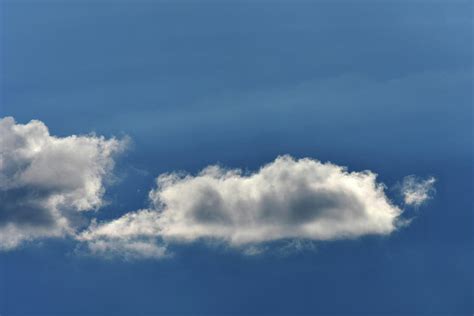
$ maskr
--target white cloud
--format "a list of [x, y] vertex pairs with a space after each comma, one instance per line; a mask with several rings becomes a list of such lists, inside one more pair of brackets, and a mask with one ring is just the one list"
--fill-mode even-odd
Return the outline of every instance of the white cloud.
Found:
[[403, 196], [405, 204], [409, 205], [418, 206], [424, 203], [433, 196], [435, 192], [434, 188], [434, 184], [436, 180], [433, 176], [424, 180], [417, 177], [413, 175], [411, 175], [404, 178], [401, 184], [401, 192]]
[[[51, 136], [46, 126], [41, 121], [32, 121], [27, 124], [17, 124], [13, 118], [0, 119], [0, 250], [14, 249], [24, 242], [43, 238], [71, 236], [83, 243], [91, 254], [128, 259], [169, 257], [168, 245], [174, 243], [188, 243], [200, 240], [215, 242], [239, 249], [245, 254], [254, 255], [267, 250], [269, 242], [286, 240], [285, 252], [306, 248], [315, 241], [356, 238], [367, 235], [388, 235], [407, 222], [401, 218], [402, 210], [391, 202], [384, 193], [385, 186], [377, 181], [377, 175], [370, 171], [350, 172], [344, 167], [307, 158], [298, 160], [288, 156], [282, 156], [253, 173], [245, 173], [237, 169], [231, 170], [216, 166], [209, 166], [196, 175], [173, 173], [162, 174], [157, 179], [157, 186], [149, 193], [150, 208], [128, 213], [117, 219], [100, 223], [94, 221], [85, 230], [79, 231], [87, 224], [80, 212], [99, 209], [103, 204], [104, 186], [114, 164], [114, 155], [124, 149], [125, 141], [92, 135], [61, 137]], [[418, 206], [433, 195], [435, 178], [423, 180], [410, 176], [405, 178], [401, 186], [405, 204]]]
[[80, 212], [97, 209], [103, 205], [104, 182], [114, 165], [113, 155], [124, 148], [124, 142], [113, 138], [107, 139], [93, 135], [82, 136], [56, 137], [50, 135], [48, 129], [42, 122], [34, 120], [26, 124], [18, 124], [10, 117], [0, 119], [0, 251], [15, 248], [25, 241], [48, 237], [57, 237], [75, 233], [77, 226], [81, 223]]
[[[79, 236], [80, 240], [88, 242], [92, 251], [108, 253], [120, 251], [127, 242], [148, 242], [155, 245], [158, 238], [162, 243], [181, 242], [192, 242], [198, 240], [216, 241], [242, 249], [262, 249], [257, 247], [267, 242], [285, 239], [328, 240], [355, 238], [366, 235], [387, 235], [396, 230], [400, 223], [401, 209], [391, 203], [384, 193], [384, 185], [376, 182], [376, 174], [370, 171], [348, 172], [344, 167], [307, 158], [296, 160], [289, 156], [282, 156], [251, 174], [245, 174], [240, 170], [230, 170], [215, 166], [207, 167], [196, 176], [171, 173], [157, 177], [157, 188], [150, 192], [151, 208], [129, 213], [118, 219], [92, 226]], [[149, 250], [144, 247], [140, 250], [140, 256], [148, 256]], [[102, 242], [108, 246], [98, 248], [96, 244]], [[119, 245], [117, 249], [113, 249], [115, 243]]]

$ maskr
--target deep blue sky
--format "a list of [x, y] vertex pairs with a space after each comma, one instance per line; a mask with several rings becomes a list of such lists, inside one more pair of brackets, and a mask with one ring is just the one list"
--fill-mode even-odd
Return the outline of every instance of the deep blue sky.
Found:
[[73, 241], [50, 242], [0, 254], [0, 315], [131, 315], [168, 313], [219, 314], [421, 314], [472, 315], [474, 298], [473, 207], [473, 109], [473, 5], [471, 1], [212, 1], [37, 1], [1, 1], [1, 84], [0, 117], [13, 116], [21, 123], [40, 118], [55, 135], [95, 133], [108, 136], [130, 135], [134, 145], [120, 158], [116, 172], [122, 180], [107, 192], [111, 204], [98, 215], [108, 219], [145, 206], [147, 193], [159, 173], [175, 170], [196, 171], [212, 162], [252, 170], [282, 154], [314, 158], [348, 166], [350, 170], [371, 169], [389, 187], [388, 195], [396, 201], [398, 197], [389, 189], [407, 174], [437, 177], [436, 197], [419, 210], [410, 210], [417, 219], [409, 226], [389, 236], [317, 244], [316, 250], [285, 256], [272, 253], [250, 258], [230, 250], [217, 250], [198, 244], [186, 246], [170, 260], [126, 262], [75, 256]]

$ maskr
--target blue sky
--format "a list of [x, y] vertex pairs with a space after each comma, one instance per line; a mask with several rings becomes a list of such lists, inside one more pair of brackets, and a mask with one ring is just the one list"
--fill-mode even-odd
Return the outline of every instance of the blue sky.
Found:
[[[385, 194], [413, 222], [386, 235], [370, 234], [347, 239], [302, 241], [304, 247], [287, 251], [287, 240], [263, 245], [269, 249], [257, 255], [246, 255], [231, 245], [216, 245], [200, 240], [168, 245], [173, 256], [159, 259], [129, 260], [87, 254], [74, 236], [36, 240], [0, 253], [0, 315], [75, 315], [235, 314], [239, 315], [288, 314], [421, 314], [470, 315], [473, 311], [473, 253], [472, 50], [473, 4], [469, 1], [253, 1], [39, 1], [2, 1], [1, 6], [1, 84], [0, 117], [13, 117], [19, 125], [34, 119], [44, 122], [52, 136], [65, 137], [75, 134], [95, 139], [90, 133], [129, 140], [125, 149], [115, 156], [114, 182], [105, 185], [104, 202], [97, 212], [87, 212], [83, 220], [112, 221], [125, 214], [149, 207], [148, 196], [159, 174], [184, 171], [199, 179], [198, 172], [209, 165], [243, 169], [246, 175], [286, 153], [297, 159], [306, 157], [347, 167], [349, 171], [369, 170], [378, 175], [377, 182], [386, 184]], [[437, 179], [431, 198], [417, 208], [405, 204], [399, 189], [405, 175]], [[12, 191], [2, 191], [4, 222], [10, 218]], [[1, 181], [8, 181], [8, 174], [1, 170]]]

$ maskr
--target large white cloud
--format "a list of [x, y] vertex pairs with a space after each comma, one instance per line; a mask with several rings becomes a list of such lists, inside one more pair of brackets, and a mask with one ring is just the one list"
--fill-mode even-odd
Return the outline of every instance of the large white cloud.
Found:
[[[149, 209], [129, 213], [113, 221], [95, 224], [81, 234], [78, 239], [88, 242], [92, 252], [107, 254], [122, 252], [129, 256], [158, 257], [166, 253], [163, 249], [166, 243], [205, 240], [217, 241], [243, 249], [271, 241], [286, 239], [330, 240], [359, 237], [366, 235], [387, 235], [397, 229], [402, 221], [400, 217], [402, 210], [391, 203], [384, 192], [384, 185], [376, 182], [376, 174], [370, 171], [348, 172], [344, 167], [307, 158], [296, 160], [289, 156], [282, 156], [251, 174], [246, 174], [239, 170], [230, 170], [215, 166], [207, 167], [195, 176], [172, 173], [158, 176], [156, 189], [150, 192], [151, 205]], [[132, 245], [127, 249], [126, 244]]]
[[81, 222], [79, 212], [100, 208], [103, 203], [104, 183], [114, 164], [113, 155], [123, 149], [124, 142], [113, 138], [107, 139], [93, 135], [82, 136], [56, 137], [50, 135], [48, 129], [42, 122], [34, 120], [26, 124], [18, 124], [10, 117], [0, 119], [0, 251], [15, 248], [23, 242], [39, 238], [63, 236], [67, 234], [75, 234], [77, 227]]

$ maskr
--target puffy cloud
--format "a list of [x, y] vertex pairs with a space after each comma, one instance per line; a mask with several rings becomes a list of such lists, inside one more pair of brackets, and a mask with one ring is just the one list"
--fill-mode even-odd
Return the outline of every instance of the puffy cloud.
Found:
[[[86, 224], [80, 212], [99, 209], [103, 204], [104, 186], [114, 164], [114, 155], [124, 149], [125, 141], [92, 135], [61, 137], [50, 136], [46, 126], [41, 121], [32, 121], [27, 124], [17, 124], [13, 118], [0, 119], [0, 250], [12, 249], [26, 241], [50, 237], [73, 236], [93, 254], [127, 259], [138, 258], [158, 258], [169, 256], [168, 245], [172, 243], [186, 243], [202, 240], [216, 242], [240, 249], [246, 254], [260, 253], [268, 248], [267, 242], [287, 240], [284, 251], [313, 247], [313, 241], [353, 238], [368, 235], [388, 235], [406, 222], [401, 217], [403, 210], [391, 203], [384, 192], [385, 186], [377, 181], [377, 175], [370, 171], [350, 172], [344, 167], [307, 158], [295, 159], [290, 156], [283, 156], [251, 173], [214, 166], [209, 166], [196, 175], [173, 173], [162, 174], [157, 179], [157, 186], [149, 193], [150, 208], [128, 213], [117, 219], [100, 223], [94, 221], [84, 230], [80, 231]], [[418, 206], [432, 196], [435, 178], [423, 180], [410, 176], [405, 178], [401, 186], [405, 204]]]
[[[239, 170], [230, 170], [215, 166], [207, 167], [195, 176], [174, 173], [164, 174], [157, 178], [157, 187], [150, 192], [151, 209], [132, 212], [112, 221], [94, 225], [80, 235], [79, 239], [88, 242], [93, 253], [112, 253], [122, 250], [126, 243], [144, 242], [156, 245], [157, 239], [163, 248], [165, 243], [176, 242], [192, 242], [198, 240], [218, 241], [242, 249], [260, 249], [252, 248], [267, 242], [285, 239], [294, 240], [330, 240], [359, 237], [366, 235], [386, 235], [396, 230], [402, 221], [400, 217], [402, 210], [391, 203], [384, 192], [384, 185], [376, 182], [376, 174], [370, 171], [350, 172], [344, 167], [307, 158], [297, 160], [289, 156], [282, 156], [253, 173], [247, 174]], [[156, 251], [140, 246], [139, 256], [147, 256]]]
[[103, 205], [104, 183], [114, 164], [113, 156], [124, 148], [124, 142], [113, 138], [107, 139], [93, 135], [82, 136], [56, 137], [50, 135], [48, 129], [42, 122], [34, 120], [26, 124], [18, 124], [10, 117], [0, 119], [0, 251], [15, 248], [23, 242], [39, 238], [63, 236], [67, 234], [74, 234], [81, 221], [79, 212], [97, 209]]
[[434, 192], [435, 194], [434, 184], [437, 180], [433, 177], [422, 179], [413, 175], [405, 177], [402, 182], [400, 187], [404, 200], [405, 204], [409, 205], [418, 206], [424, 203], [433, 196]]

